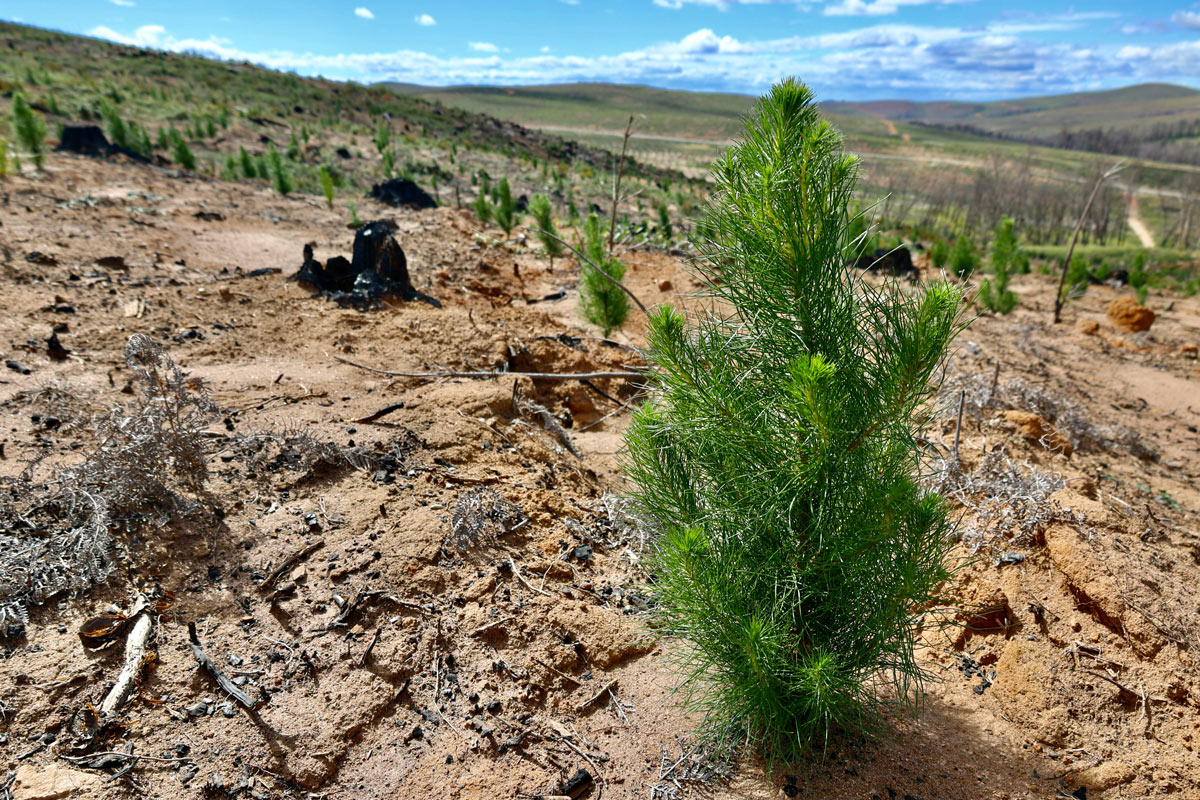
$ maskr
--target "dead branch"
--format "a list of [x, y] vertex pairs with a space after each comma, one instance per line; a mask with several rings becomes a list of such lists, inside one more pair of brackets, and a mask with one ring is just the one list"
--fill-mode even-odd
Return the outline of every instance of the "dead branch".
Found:
[[128, 697], [140, 672], [145, 654], [148, 639], [153, 627], [153, 619], [152, 608], [143, 594], [139, 594], [135, 602], [132, 616], [133, 622], [126, 640], [124, 663], [115, 683], [100, 705], [98, 714], [102, 718], [106, 718], [115, 713]]
[[281, 577], [285, 573], [299, 562], [317, 550], [324, 546], [325, 541], [322, 539], [307, 546], [288, 557], [263, 581], [258, 586], [259, 591], [263, 591]]
[[618, 683], [618, 679], [614, 679], [605, 685], [595, 694], [589, 699], [577, 706], [577, 711], [582, 712], [601, 699], [607, 694], [617, 687]]
[[199, 639], [195, 623], [189, 621], [188, 626], [189, 641], [193, 655], [199, 664], [216, 682], [221, 689], [246, 709], [254, 711], [257, 704], [251, 697], [229, 679], [205, 651]]

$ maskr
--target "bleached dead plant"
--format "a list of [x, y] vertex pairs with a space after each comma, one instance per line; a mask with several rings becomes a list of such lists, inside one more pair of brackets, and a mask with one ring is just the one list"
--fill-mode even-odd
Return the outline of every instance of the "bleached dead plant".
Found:
[[159, 527], [172, 519], [193, 512], [203, 494], [208, 473], [203, 434], [218, 412], [202, 380], [187, 376], [158, 344], [138, 333], [126, 345], [125, 361], [133, 371], [134, 402], [116, 407], [94, 418], [95, 447], [80, 463], [58, 468], [48, 480], [39, 483], [34, 473], [43, 459], [34, 459], [18, 479], [8, 482], [13, 502], [4, 505], [0, 520], [13, 534], [0, 535], [0, 623], [24, 621], [26, 604], [39, 603], [62, 591], [83, 588], [106, 579], [115, 566], [112, 533], [116, 528]]

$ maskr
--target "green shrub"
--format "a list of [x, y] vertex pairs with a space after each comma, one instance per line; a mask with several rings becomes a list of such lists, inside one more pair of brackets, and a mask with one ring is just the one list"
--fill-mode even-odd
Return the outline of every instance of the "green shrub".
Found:
[[381, 120], [377, 129], [374, 140], [377, 149], [381, 156], [388, 150], [391, 141], [390, 132], [385, 121]]
[[332, 209], [334, 196], [334, 182], [331, 174], [327, 166], [323, 164], [320, 166], [319, 177], [323, 193], [327, 202], [327, 206]]
[[515, 209], [515, 202], [512, 196], [508, 180], [505, 176], [500, 181], [497, 190], [496, 206], [493, 215], [496, 224], [505, 231], [507, 236], [519, 222], [519, 217]]
[[552, 267], [554, 257], [561, 255], [564, 249], [562, 242], [557, 238], [558, 234], [554, 224], [551, 205], [549, 200], [544, 194], [536, 194], [530, 204], [530, 212], [535, 221], [538, 236], [550, 260]]
[[12, 118], [12, 127], [19, 143], [32, 155], [35, 166], [40, 170], [44, 164], [46, 127], [43, 117], [32, 109], [19, 91], [13, 95], [11, 112]]
[[357, 213], [357, 203], [354, 201], [347, 201], [347, 208], [350, 219], [350, 224], [355, 227], [358, 227], [362, 224]]
[[658, 203], [657, 209], [659, 234], [666, 240], [670, 241], [674, 235], [673, 227], [668, 207], [663, 203]]
[[494, 209], [486, 193], [481, 190], [478, 194], [474, 202], [473, 207], [478, 220], [482, 223], [487, 224], [492, 220]]
[[222, 177], [225, 181], [233, 182], [238, 180], [238, 168], [236, 159], [232, 154], [228, 154], [226, 159]]
[[932, 267], [939, 270], [946, 266], [949, 258], [949, 247], [944, 239], [937, 239], [931, 245], [928, 251]]
[[268, 158], [269, 176], [273, 187], [280, 195], [286, 195], [295, 189], [290, 173], [282, 155], [276, 149], [272, 142], [268, 147], [267, 160]]
[[1090, 282], [1090, 275], [1085, 259], [1080, 256], [1074, 256], [1068, 266], [1063, 287], [1063, 301], [1081, 296], [1086, 293]]
[[[581, 264], [580, 303], [582, 313], [587, 320], [601, 328], [605, 337], [622, 326], [628, 315], [630, 297], [621, 289], [586, 262]], [[601, 267], [607, 275], [617, 281], [622, 281], [626, 267], [621, 261], [606, 256], [604, 237], [599, 218], [591, 213], [584, 224], [584, 241], [582, 252], [592, 263]]]
[[172, 140], [168, 133], [168, 129], [164, 127], [160, 127], [158, 130], [155, 144], [158, 149], [167, 150], [171, 147]]
[[652, 399], [638, 410], [627, 437], [627, 471], [642, 518], [660, 531], [650, 559], [652, 589], [663, 630], [685, 640], [686, 694], [706, 716], [714, 737], [746, 739], [772, 759], [794, 760], [838, 731], [872, 729], [893, 703], [913, 709], [925, 673], [914, 653], [917, 635], [938, 587], [949, 575], [945, 562], [952, 525], [943, 499], [919, 487], [917, 434], [923, 427], [934, 376], [959, 328], [960, 291], [938, 282], [912, 294], [873, 288], [841, 265], [850, 253], [846, 210], [857, 176], [857, 160], [843, 153], [839, 134], [821, 118], [808, 88], [789, 79], [759, 101], [743, 135], [714, 166], [716, 189], [697, 271], [720, 310], [686, 316], [669, 305], [653, 312], [648, 337]]
[[178, 164], [187, 170], [194, 171], [196, 167], [196, 160], [185, 139], [181, 136], [177, 135], [174, 140], [172, 148], [173, 160]]
[[382, 168], [384, 177], [390, 179], [394, 176], [396, 157], [394, 150], [388, 149], [382, 153]]
[[242, 174], [247, 178], [252, 178], [260, 177], [255, 167], [254, 160], [244, 147], [240, 147], [239, 158]]
[[1007, 314], [1016, 308], [1019, 302], [1018, 296], [1008, 288], [1011, 272], [1020, 270], [1023, 262], [1028, 272], [1028, 260], [1022, 257], [1014, 230], [1014, 222], [1010, 217], [1004, 217], [996, 229], [991, 248], [990, 259], [993, 276], [982, 281], [976, 298], [981, 305], [994, 313]]
[[295, 132], [293, 131], [290, 136], [289, 143], [286, 152], [287, 158], [294, 161], [300, 160], [301, 152], [301, 148], [299, 140]]
[[972, 241], [966, 236], [960, 236], [956, 240], [948, 255], [948, 265], [951, 271], [960, 278], [967, 279], [980, 267], [980, 257]]
[[0, 177], [4, 177], [8, 175], [9, 166], [8, 159], [8, 142], [4, 139], [0, 137]]

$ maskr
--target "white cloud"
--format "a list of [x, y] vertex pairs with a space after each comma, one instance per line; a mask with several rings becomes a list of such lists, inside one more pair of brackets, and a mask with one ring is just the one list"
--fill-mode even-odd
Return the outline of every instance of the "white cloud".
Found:
[[414, 20], [418, 25], [427, 27], [436, 25], [436, 20], [430, 14], [425, 13], [415, 16]]
[[823, 13], [827, 16], [874, 16], [895, 14], [904, 6], [915, 6], [931, 4], [944, 5], [957, 0], [840, 0], [834, 4], [826, 5]]
[[499, 48], [495, 44], [487, 42], [476, 42], [468, 42], [468, 47], [472, 50], [479, 52], [494, 53], [499, 52]]
[[573, 6], [577, 6], [580, 4], [580, 0], [560, 0], [565, 4]]
[[1184, 11], [1179, 11], [1171, 16], [1171, 21], [1180, 27], [1188, 29], [1200, 30], [1200, 12]]
[[354, 15], [363, 19], [372, 20], [376, 17], [374, 15], [367, 7], [357, 7], [354, 11]]
[[550, 53], [551, 49], [549, 45], [545, 45], [540, 48], [540, 52], [544, 54]]
[[122, 7], [132, 7], [136, 4], [131, 0], [110, 0], [111, 3], [117, 6]]
[[514, 57], [487, 43], [473, 43], [474, 55], [447, 58], [409, 49], [380, 53], [315, 54], [280, 50], [249, 52], [221, 39], [174, 39], [160, 25], [143, 26], [127, 36], [107, 28], [93, 29], [89, 34], [121, 42], [230, 60], [247, 60], [275, 69], [367, 82], [393, 80], [429, 85], [484, 84], [514, 85], [598, 81], [644, 84], [671, 88], [759, 93], [785, 75], [800, 75], [825, 99], [890, 97], [984, 99], [1099, 89], [1145, 81], [1200, 84], [1200, 39], [1152, 48], [1137, 48], [1121, 42], [1051, 43], [1023, 37], [1004, 24], [970, 28], [881, 24], [838, 33], [759, 40], [741, 40], [704, 28], [674, 41], [662, 42], [634, 50], [593, 56], [545, 53]]
[[132, 36], [127, 36], [120, 34], [105, 26], [99, 26], [88, 31], [86, 35], [105, 39], [127, 45], [155, 48], [162, 47], [163, 38], [166, 32], [165, 26], [157, 25], [145, 25], [136, 29]]

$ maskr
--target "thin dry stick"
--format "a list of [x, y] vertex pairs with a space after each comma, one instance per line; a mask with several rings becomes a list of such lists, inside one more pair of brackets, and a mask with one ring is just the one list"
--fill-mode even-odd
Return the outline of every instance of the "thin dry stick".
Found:
[[619, 288], [629, 296], [644, 314], [649, 315], [648, 309], [630, 289], [612, 276], [582, 253], [578, 248], [556, 235], [542, 229], [526, 228], [537, 233], [543, 233], [560, 242], [570, 249], [578, 258]]
[[623, 175], [623, 171], [626, 155], [628, 142], [630, 138], [634, 122], [634, 116], [630, 115], [628, 123], [624, 133], [622, 148], [614, 178], [612, 197], [612, 207], [610, 225], [608, 235], [608, 255], [610, 259], [613, 254], [615, 225], [620, 196], [619, 191]]
[[954, 456], [955, 462], [959, 462], [959, 447], [962, 422], [965, 398], [965, 390], [960, 390], [960, 401], [958, 409], [957, 420], [953, 452]]
[[481, 371], [455, 371], [447, 370], [431, 372], [414, 372], [392, 371], [369, 366], [337, 356], [333, 356], [334, 360], [368, 371], [389, 376], [432, 379], [433, 378], [456, 378], [489, 379], [505, 377], [526, 377], [539, 380], [582, 380], [606, 378], [633, 379], [646, 377], [643, 373], [631, 371], [619, 371], [584, 373], [544, 373]]
[[1091, 193], [1075, 227], [1070, 245], [1063, 263], [1054, 306], [1054, 323], [1061, 323], [1062, 295], [1067, 272], [1080, 232], [1100, 188], [1106, 181], [1124, 169], [1125, 164], [1119, 163], [1105, 171], [1098, 177], [1092, 189]]
[[509, 562], [511, 569], [520, 582], [536, 593], [546, 596], [551, 596], [551, 593], [539, 589], [528, 582], [521, 574], [518, 569], [514, 559], [510, 557]]

